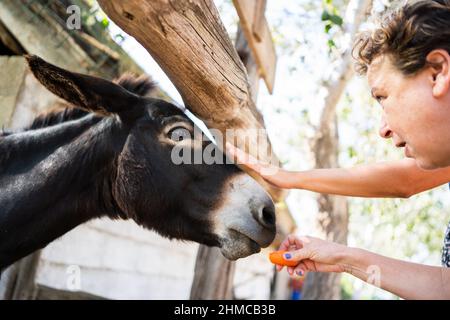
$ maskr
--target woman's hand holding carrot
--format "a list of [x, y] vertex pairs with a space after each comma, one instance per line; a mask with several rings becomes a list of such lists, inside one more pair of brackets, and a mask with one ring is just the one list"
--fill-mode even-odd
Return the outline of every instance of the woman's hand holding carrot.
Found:
[[[284, 255], [285, 260], [298, 262], [295, 267], [287, 267], [289, 274], [303, 275], [306, 271], [323, 272], [345, 272], [344, 258], [350, 248], [346, 246], [332, 242], [323, 240], [309, 236], [297, 237], [294, 235], [289, 235], [282, 243], [278, 249], [288, 251]], [[283, 266], [277, 264], [277, 270], [281, 271]]]

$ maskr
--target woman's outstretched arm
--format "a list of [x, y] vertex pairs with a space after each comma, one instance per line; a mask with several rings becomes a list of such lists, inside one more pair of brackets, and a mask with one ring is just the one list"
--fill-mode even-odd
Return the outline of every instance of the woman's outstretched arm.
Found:
[[236, 157], [237, 163], [247, 167], [261, 175], [266, 181], [279, 188], [308, 190], [320, 193], [362, 197], [395, 197], [406, 198], [441, 185], [450, 181], [450, 167], [433, 170], [424, 170], [419, 168], [413, 159], [404, 159], [397, 161], [378, 163], [358, 166], [346, 169], [342, 168], [316, 169], [301, 171], [289, 171], [260, 162], [256, 159], [231, 145], [227, 144], [227, 150], [232, 156]]
[[[300, 263], [295, 267], [289, 267], [287, 272], [301, 274], [307, 271], [320, 272], [347, 272], [360, 279], [406, 299], [450, 299], [450, 268], [430, 266], [407, 262], [382, 256], [365, 250], [348, 247], [340, 244], [311, 237], [298, 237], [291, 235], [280, 245], [280, 250], [289, 250], [290, 259]], [[279, 271], [283, 268], [277, 265]]]

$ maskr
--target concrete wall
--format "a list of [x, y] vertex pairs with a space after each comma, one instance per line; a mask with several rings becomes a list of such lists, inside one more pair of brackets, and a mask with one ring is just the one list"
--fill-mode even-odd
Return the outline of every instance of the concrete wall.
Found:
[[[36, 278], [37, 284], [64, 290], [77, 290], [112, 299], [189, 299], [198, 245], [191, 242], [171, 241], [138, 226], [133, 221], [114, 221], [107, 219], [99, 219], [80, 226], [49, 245], [42, 251]], [[268, 251], [263, 252], [237, 261], [234, 283], [235, 288], [234, 292], [236, 299], [269, 299], [271, 295], [271, 282], [273, 278], [274, 270], [267, 257]], [[79, 287], [73, 288], [73, 277], [78, 271], [73, 270], [80, 270]]]
[[16, 105], [20, 90], [24, 81], [26, 67], [24, 59], [21, 57], [16, 57], [0, 56], [0, 68], [1, 72], [0, 81], [0, 127], [8, 127]]
[[0, 125], [6, 128], [13, 129], [19, 129], [25, 127], [30, 124], [36, 115], [42, 112], [55, 103], [61, 100], [44, 88], [35, 78], [29, 70], [23, 57], [19, 56], [0, 56], [0, 68], [1, 72], [0, 81]]
[[[107, 219], [99, 219], [80, 226], [49, 245], [42, 252], [36, 279], [36, 283], [64, 290], [79, 290], [111, 299], [188, 299], [190, 291], [198, 245], [194, 243], [186, 243], [168, 240], [138, 226], [133, 221], [114, 221]], [[80, 288], [72, 287], [73, 273], [78, 267], [80, 272]]]

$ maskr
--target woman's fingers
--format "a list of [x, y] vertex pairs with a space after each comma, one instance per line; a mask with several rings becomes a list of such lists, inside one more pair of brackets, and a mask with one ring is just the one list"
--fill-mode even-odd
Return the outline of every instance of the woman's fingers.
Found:
[[[293, 235], [289, 235], [283, 242], [280, 247], [280, 250], [284, 250], [288, 251], [282, 256], [287, 260], [297, 262], [296, 266], [287, 268], [288, 273], [291, 275], [303, 275], [306, 271], [323, 272], [343, 272], [345, 271], [343, 267], [333, 262], [332, 256], [329, 252], [336, 251], [329, 247], [335, 245], [334, 243], [324, 241], [313, 237], [305, 236], [297, 237]], [[277, 269], [281, 270], [282, 268]]]
[[[284, 254], [284, 259], [293, 261], [297, 261], [300, 263], [294, 267], [287, 267], [287, 272], [291, 275], [298, 274], [298, 271], [304, 272], [310, 269], [308, 267], [303, 260], [308, 261], [310, 254], [310, 250], [307, 248], [305, 248], [305, 244], [309, 243], [311, 240], [307, 237], [298, 237], [292, 234], [291, 234], [282, 242], [278, 250], [289, 251]], [[276, 267], [277, 271], [281, 271], [284, 267], [277, 265]]]
[[278, 172], [279, 168], [259, 161], [257, 158], [249, 154], [227, 142], [226, 145], [226, 149], [228, 153], [236, 158], [237, 163], [245, 166], [251, 169], [259, 174], [263, 176], [267, 175], [269, 176], [274, 174]]
[[295, 235], [288, 235], [288, 236], [281, 244], [278, 249], [278, 251], [287, 251], [296, 250], [302, 248], [303, 246], [302, 244]]
[[295, 247], [299, 249], [304, 247], [304, 243], [302, 242], [302, 238], [304, 237], [300, 237], [300, 238], [294, 236], [294, 241]]
[[289, 250], [290, 247], [295, 243], [293, 238], [295, 238], [295, 236], [293, 235], [288, 235], [288, 237], [284, 240], [283, 241], [278, 249], [279, 250]]
[[238, 162], [239, 163], [251, 165], [256, 164], [258, 161], [252, 156], [240, 149], [227, 142], [226, 145], [226, 150], [232, 155], [237, 158]]
[[299, 249], [301, 248], [301, 244], [296, 236], [291, 234], [290, 236], [289, 234], [286, 240], [286, 241], [288, 245], [288, 249], [291, 248], [295, 249]]
[[292, 267], [287, 267], [287, 271], [291, 276], [294, 275], [294, 269], [296, 268]]
[[303, 276], [308, 269], [306, 265], [302, 262], [300, 262], [294, 269], [294, 273], [298, 276]]
[[299, 261], [306, 259], [308, 259], [310, 254], [309, 255], [309, 250], [306, 249], [306, 248], [302, 248], [294, 251], [291, 251], [287, 253], [284, 254], [284, 257], [286, 260]]

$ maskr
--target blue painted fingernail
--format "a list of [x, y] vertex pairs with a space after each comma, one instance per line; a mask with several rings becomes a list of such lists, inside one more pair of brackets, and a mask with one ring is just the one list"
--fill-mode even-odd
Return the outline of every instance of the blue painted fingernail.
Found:
[[292, 257], [290, 253], [285, 253], [284, 256], [285, 259], [291, 259]]
[[303, 271], [299, 270], [298, 269], [297, 273], [299, 276], [303, 276]]

